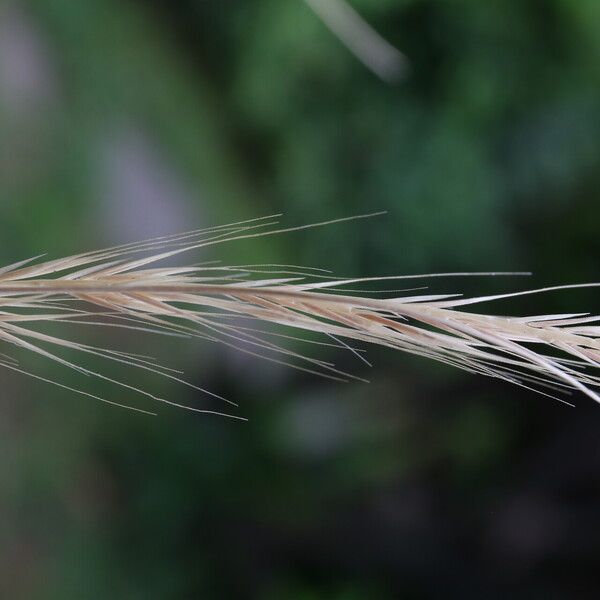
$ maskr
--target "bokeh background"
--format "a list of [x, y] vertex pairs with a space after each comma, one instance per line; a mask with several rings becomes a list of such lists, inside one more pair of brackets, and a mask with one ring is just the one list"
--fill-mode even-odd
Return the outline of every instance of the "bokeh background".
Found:
[[[329, 268], [347, 276], [478, 270], [532, 270], [532, 279], [436, 279], [432, 291], [480, 294], [540, 285], [600, 280], [600, 3], [596, 0], [351, 0], [362, 16], [410, 59], [410, 70], [394, 84], [384, 83], [362, 65], [301, 0], [4, 0], [0, 5], [0, 259], [5, 264], [44, 252], [57, 256], [126, 241], [281, 212], [290, 226], [386, 208], [387, 217], [216, 247], [188, 260], [289, 263]], [[140, 347], [184, 369], [193, 381], [239, 403], [247, 424], [165, 409], [155, 419], [109, 407], [7, 371], [0, 373], [0, 595], [5, 598], [227, 598], [356, 600], [366, 598], [596, 598], [600, 550], [600, 409], [581, 397], [575, 410], [527, 392], [389, 351], [371, 350], [372, 370], [342, 351], [313, 350], [372, 382], [339, 384], [253, 360], [224, 348], [88, 332], [89, 339]], [[589, 290], [516, 300], [488, 309], [508, 313], [600, 311], [599, 292]], [[207, 399], [137, 373], [137, 381], [176, 401], [202, 406]], [[70, 374], [23, 355], [23, 362], [43, 376], [69, 381]], [[127, 395], [91, 381], [93, 391], [126, 402]]]

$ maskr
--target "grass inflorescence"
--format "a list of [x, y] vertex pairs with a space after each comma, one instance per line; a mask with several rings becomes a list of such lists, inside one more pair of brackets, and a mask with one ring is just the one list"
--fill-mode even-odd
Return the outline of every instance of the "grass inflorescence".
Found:
[[[407, 352], [532, 389], [565, 402], [563, 396], [576, 389], [598, 402], [600, 355], [600, 318], [581, 313], [520, 317], [473, 313], [468, 307], [515, 296], [597, 285], [592, 283], [559, 286], [474, 298], [403, 291], [388, 298], [347, 287], [364, 283], [474, 274], [459, 273], [347, 279], [337, 278], [325, 270], [273, 264], [224, 266], [214, 262], [191, 266], [160, 266], [161, 262], [203, 247], [232, 241], [277, 234], [349, 220], [343, 219], [307, 226], [280, 228], [276, 215], [41, 262], [39, 257], [0, 268], [0, 341], [38, 354], [67, 368], [98, 377], [131, 393], [197, 412], [239, 417], [223, 412], [186, 406], [160, 397], [131, 383], [67, 360], [61, 353], [67, 350], [98, 357], [166, 377], [228, 403], [226, 399], [186, 381], [181, 372], [162, 366], [149, 357], [98, 347], [40, 331], [37, 325], [56, 321], [128, 329], [135, 333], [198, 337], [334, 380], [358, 379], [327, 361], [289, 349], [284, 343], [288, 327], [323, 334], [324, 344], [348, 350], [367, 363], [363, 349], [354, 346], [366, 342]], [[110, 400], [25, 370], [13, 357], [0, 353], [0, 365], [93, 398], [144, 412], [151, 412]], [[286, 331], [261, 333], [255, 322], [279, 325]]]

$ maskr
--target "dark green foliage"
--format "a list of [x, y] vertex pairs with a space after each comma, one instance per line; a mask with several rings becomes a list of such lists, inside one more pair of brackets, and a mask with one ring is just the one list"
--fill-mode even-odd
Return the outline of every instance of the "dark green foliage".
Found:
[[[122, 223], [99, 224], [104, 189], [98, 158], [111, 132], [134, 129], [158, 152], [187, 192], [188, 229], [284, 211], [292, 225], [387, 208], [389, 216], [369, 222], [216, 248], [198, 260], [221, 258], [230, 263], [285, 262], [330, 268], [346, 276], [473, 270], [535, 270], [533, 285], [599, 280], [600, 164], [600, 2], [596, 0], [353, 0], [352, 5], [412, 61], [405, 81], [389, 87], [365, 70], [300, 0], [208, 1], [27, 0], [8, 7], [38, 38], [51, 88], [30, 112], [18, 112], [0, 91], [0, 252], [2, 264], [47, 251], [56, 256], [112, 243], [111, 227], [123, 232]], [[2, 512], [0, 596], [15, 598], [232, 598], [356, 600], [366, 598], [503, 598], [510, 581], [510, 598], [573, 597], [574, 584], [591, 598], [599, 548], [599, 410], [588, 406], [571, 413], [545, 399], [410, 358], [374, 350], [372, 373], [350, 355], [330, 353], [342, 366], [374, 380], [371, 386], [330, 384], [194, 343], [153, 346], [144, 339], [137, 347], [185, 370], [195, 382], [239, 402], [250, 423], [243, 425], [168, 411], [156, 420], [120, 412], [2, 372]], [[598, 311], [597, 291], [516, 302], [505, 309], [524, 313]], [[433, 291], [482, 293], [530, 285], [522, 280], [467, 281], [434, 282]], [[206, 402], [161, 383], [155, 392], [185, 402]], [[36, 362], [46, 377], [66, 376]], [[307, 352], [330, 355], [316, 346]]]

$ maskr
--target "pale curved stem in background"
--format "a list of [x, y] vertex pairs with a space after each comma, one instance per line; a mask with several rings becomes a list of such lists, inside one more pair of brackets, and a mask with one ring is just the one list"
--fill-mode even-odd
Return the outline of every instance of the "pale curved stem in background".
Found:
[[399, 80], [407, 73], [408, 61], [405, 56], [378, 33], [348, 4], [343, 0], [305, 0], [306, 4], [318, 15], [325, 24], [347, 47], [364, 65], [385, 81], [390, 83]]

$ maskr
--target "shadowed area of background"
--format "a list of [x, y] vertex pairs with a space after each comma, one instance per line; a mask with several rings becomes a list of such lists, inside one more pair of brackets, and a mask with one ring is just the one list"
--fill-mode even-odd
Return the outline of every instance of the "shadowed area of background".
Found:
[[[290, 226], [385, 209], [390, 213], [372, 220], [217, 246], [187, 257], [190, 263], [217, 259], [229, 264], [287, 263], [326, 268], [347, 276], [478, 270], [532, 270], [532, 279], [450, 279], [431, 282], [432, 293], [487, 293], [563, 283], [600, 281], [598, 224], [600, 220], [600, 3], [596, 0], [503, 1], [353, 0], [351, 5], [411, 63], [394, 84], [384, 83], [362, 65], [301, 0], [136, 0], [8, 0], [0, 4], [0, 263], [6, 264], [47, 251], [52, 256], [281, 212]], [[0, 596], [14, 598], [227, 598], [356, 600], [366, 598], [595, 598], [600, 549], [600, 408], [577, 396], [574, 410], [528, 392], [390, 351], [369, 348], [370, 369], [349, 352], [318, 347], [307, 349], [372, 383], [332, 383], [217, 346], [114, 332], [84, 331], [87, 340], [155, 355], [166, 365], [183, 368], [191, 381], [239, 403], [247, 424], [164, 409], [157, 419], [114, 409], [5, 371], [1, 372], [0, 425]], [[600, 311], [599, 292], [589, 289], [488, 305], [488, 311], [516, 314]], [[175, 401], [214, 409], [207, 398], [136, 372], [128, 376]], [[21, 354], [24, 363], [44, 376], [68, 381], [70, 373]], [[127, 393], [90, 381], [94, 393], [126, 402]]]

